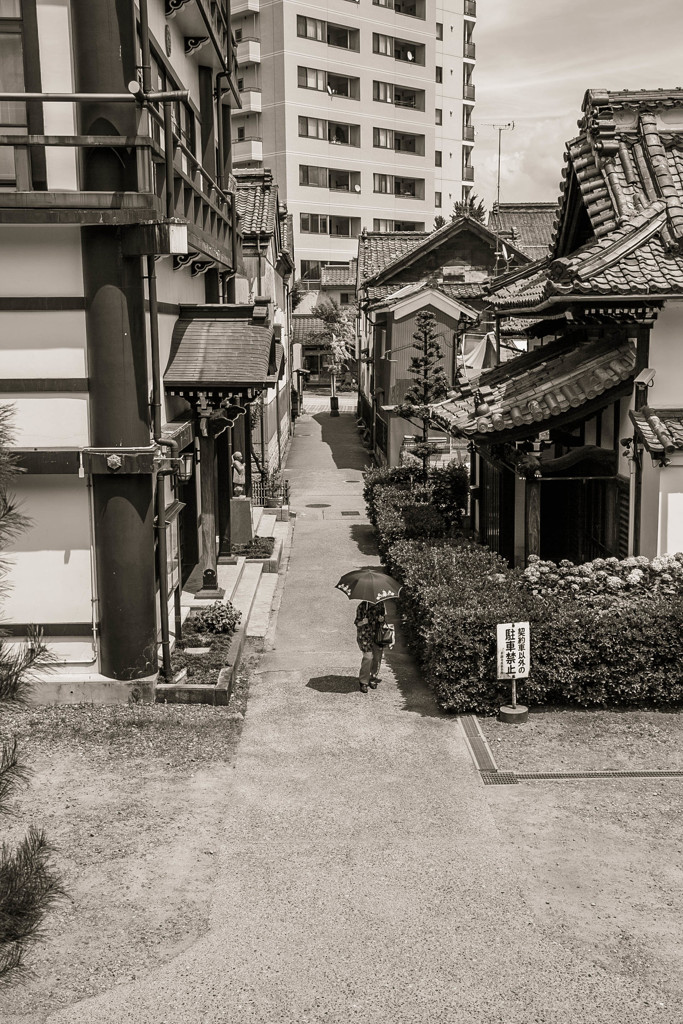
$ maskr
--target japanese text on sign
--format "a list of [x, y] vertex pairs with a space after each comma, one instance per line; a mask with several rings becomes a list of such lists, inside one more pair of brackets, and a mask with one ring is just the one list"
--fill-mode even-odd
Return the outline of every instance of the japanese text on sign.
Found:
[[528, 622], [497, 624], [497, 679], [528, 678], [530, 661], [530, 629]]

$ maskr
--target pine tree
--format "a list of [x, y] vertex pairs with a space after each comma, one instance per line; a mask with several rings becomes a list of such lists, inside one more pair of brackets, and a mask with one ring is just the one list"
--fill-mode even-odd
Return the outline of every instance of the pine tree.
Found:
[[476, 194], [470, 193], [466, 198], [461, 201], [456, 201], [454, 204], [451, 220], [455, 221], [462, 217], [467, 217], [480, 223], [485, 225], [487, 213], [483, 200], [479, 200]]
[[[7, 985], [20, 978], [25, 971], [25, 957], [29, 946], [40, 937], [42, 923], [49, 908], [63, 892], [60, 883], [51, 865], [52, 850], [43, 832], [31, 827], [23, 840], [13, 848], [5, 841], [0, 848], [0, 986]], [[11, 646], [0, 635], [0, 720], [3, 703], [24, 703], [30, 690], [32, 670], [50, 660], [39, 631], [34, 629], [25, 645]], [[11, 408], [0, 408], [0, 550], [4, 550], [8, 542], [26, 529], [29, 524], [10, 496], [10, 488], [18, 470], [9, 452]], [[9, 813], [11, 800], [20, 784], [25, 782], [30, 772], [20, 760], [16, 737], [0, 736], [0, 817]]]
[[434, 313], [424, 310], [416, 315], [416, 330], [413, 335], [414, 347], [418, 354], [412, 357], [409, 369], [413, 381], [406, 393], [402, 404], [396, 407], [396, 413], [410, 419], [422, 421], [422, 442], [413, 448], [413, 453], [422, 459], [423, 467], [423, 482], [427, 481], [430, 455], [435, 451], [435, 446], [429, 443], [428, 436], [430, 417], [429, 405], [446, 397], [449, 387], [448, 379], [442, 365], [443, 354], [438, 338], [436, 317]]

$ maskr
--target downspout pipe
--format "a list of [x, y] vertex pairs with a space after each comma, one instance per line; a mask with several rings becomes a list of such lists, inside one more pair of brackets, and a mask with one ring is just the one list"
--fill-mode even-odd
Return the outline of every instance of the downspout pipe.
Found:
[[[155, 511], [157, 538], [157, 565], [160, 593], [160, 618], [163, 674], [168, 681], [172, 678], [169, 613], [168, 614], [167, 526], [165, 516], [165, 499], [162, 473], [157, 472], [155, 500]], [[155, 443], [170, 447], [175, 456], [178, 451], [177, 443], [162, 438], [161, 380], [157, 288], [154, 256], [146, 256], [147, 263], [152, 381], [152, 399], [151, 404], [153, 435]]]

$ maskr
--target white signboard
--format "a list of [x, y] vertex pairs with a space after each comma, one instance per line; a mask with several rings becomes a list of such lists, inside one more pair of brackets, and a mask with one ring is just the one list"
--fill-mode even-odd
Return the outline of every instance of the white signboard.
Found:
[[497, 624], [497, 661], [498, 679], [515, 679], [528, 677], [530, 661], [530, 627], [528, 622], [521, 622], [517, 623]]

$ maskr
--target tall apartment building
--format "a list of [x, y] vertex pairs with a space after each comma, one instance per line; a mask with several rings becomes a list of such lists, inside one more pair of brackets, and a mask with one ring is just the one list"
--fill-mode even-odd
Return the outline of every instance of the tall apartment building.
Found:
[[349, 261], [357, 251], [356, 237], [363, 231], [430, 230], [436, 214], [450, 215], [453, 203], [471, 191], [474, 174], [472, 165], [475, 43], [476, 0], [328, 0], [324, 5], [295, 0], [233, 0], [231, 18], [237, 44], [238, 82], [243, 107], [232, 114], [233, 159], [235, 167], [270, 166], [294, 220], [297, 273], [312, 284], [319, 280], [322, 264]]

